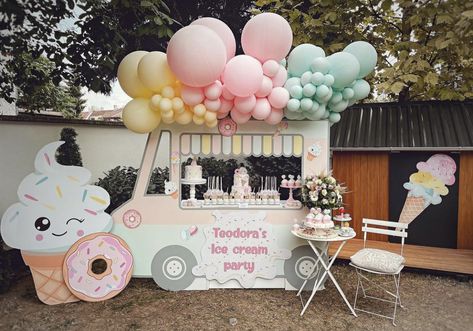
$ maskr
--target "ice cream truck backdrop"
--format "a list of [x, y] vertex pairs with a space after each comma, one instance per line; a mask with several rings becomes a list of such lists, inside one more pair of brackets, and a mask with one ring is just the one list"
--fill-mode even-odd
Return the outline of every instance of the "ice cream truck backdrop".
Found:
[[[308, 246], [293, 236], [290, 231], [295, 219], [302, 220], [307, 212], [299, 204], [288, 206], [285, 201], [261, 204], [249, 203], [243, 199], [231, 204], [207, 204], [202, 201], [188, 204], [181, 193], [187, 182], [182, 178], [181, 163], [191, 157], [214, 157], [221, 160], [229, 157], [264, 156], [286, 157], [293, 156], [300, 158], [302, 173], [297, 175], [319, 174], [329, 169], [329, 121], [288, 121], [279, 126], [271, 126], [259, 121], [250, 121], [232, 136], [221, 135], [217, 128], [210, 129], [199, 126], [188, 126], [162, 125], [149, 134], [132, 198], [113, 212], [113, 233], [121, 237], [129, 246], [134, 257], [133, 277], [152, 277], [160, 287], [170, 290], [199, 290], [222, 287], [231, 288], [299, 288], [315, 261]], [[148, 194], [148, 187], [158, 152], [161, 156], [166, 155], [169, 162], [170, 170], [164, 194]]]

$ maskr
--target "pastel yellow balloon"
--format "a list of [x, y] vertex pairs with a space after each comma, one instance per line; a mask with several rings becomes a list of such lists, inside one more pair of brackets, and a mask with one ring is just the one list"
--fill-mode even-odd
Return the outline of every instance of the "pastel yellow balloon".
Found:
[[174, 117], [174, 112], [173, 110], [169, 110], [171, 111], [163, 112], [162, 111], [161, 115], [163, 122], [165, 118], [167, 120], [171, 118], [173, 119]]
[[206, 126], [210, 128], [216, 127], [218, 123], [218, 120], [216, 119], [212, 121], [209, 121], [211, 122], [206, 121]]
[[117, 77], [120, 85], [126, 94], [133, 98], [143, 97], [144, 98], [149, 98], [152, 96], [153, 92], [143, 84], [138, 75], [138, 65], [141, 59], [149, 53], [145, 51], [136, 51], [126, 55], [118, 66]]
[[176, 78], [170, 68], [167, 62], [167, 58], [165, 53], [157, 51], [153, 51], [145, 55], [139, 62], [137, 70], [139, 78], [144, 85], [149, 89], [155, 92], [161, 92], [162, 88], [166, 86], [175, 84]]
[[161, 120], [161, 116], [159, 112], [153, 111], [149, 106], [149, 99], [141, 98], [137, 98], [130, 101], [125, 107], [122, 114], [122, 118], [125, 125], [128, 129], [134, 132], [139, 133], [148, 133], [152, 131], [159, 126]]
[[192, 122], [193, 120], [193, 116], [192, 112], [188, 111], [184, 111], [183, 113], [177, 114], [175, 118], [176, 122], [182, 125], [186, 125]]
[[184, 104], [182, 99], [178, 97], [174, 97], [172, 100], [172, 107], [175, 111], [176, 110], [180, 109], [184, 107]]
[[180, 114], [186, 111], [185, 107], [181, 107], [183, 108], [176, 109], [175, 112], [176, 114]]
[[199, 117], [203, 117], [205, 115], [206, 111], [206, 109], [204, 105], [203, 104], [199, 104], [195, 106], [194, 106], [193, 110], [195, 115]]
[[204, 117], [206, 122], [212, 122], [217, 119], [217, 114], [216, 112], [208, 111], [206, 112]]
[[174, 117], [170, 117], [172, 118], [162, 118], [163, 123], [167, 124], [171, 124], [174, 123]]
[[194, 114], [193, 117], [193, 121], [196, 125], [200, 125], [204, 124], [205, 120], [203, 117], [200, 117]]
[[172, 101], [170, 99], [166, 98], [162, 98], [159, 105], [160, 108], [162, 113], [164, 113], [168, 112], [172, 110]]
[[162, 89], [161, 93], [163, 96], [164, 97], [171, 99], [175, 96], [175, 92], [172, 86], [166, 86]]
[[160, 101], [162, 100], [162, 96], [158, 94], [154, 94], [156, 95], [153, 95], [150, 101], [150, 106], [153, 110], [157, 111], [160, 110]]

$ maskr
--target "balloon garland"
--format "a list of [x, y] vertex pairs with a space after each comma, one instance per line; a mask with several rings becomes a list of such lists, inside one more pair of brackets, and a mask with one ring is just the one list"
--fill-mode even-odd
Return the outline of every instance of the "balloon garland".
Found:
[[175, 33], [168, 44], [167, 53], [136, 51], [129, 54], [119, 64], [117, 77], [122, 88], [132, 99], [123, 110], [123, 122], [127, 128], [138, 133], [152, 132], [161, 122], [170, 123], [205, 125], [211, 128], [217, 126], [219, 120], [229, 117], [238, 124], [244, 124], [251, 118], [264, 121], [271, 125], [277, 125], [283, 118], [315, 120], [326, 119], [333, 123], [340, 121], [340, 113], [355, 102], [368, 96], [371, 88], [363, 78], [373, 70], [376, 64], [377, 52], [368, 42], [358, 41], [347, 46], [343, 51], [327, 56], [322, 48], [309, 44], [303, 44], [294, 48], [285, 62], [293, 41], [292, 28], [285, 19], [274, 13], [264, 13], [255, 16], [248, 21], [242, 31], [241, 43], [245, 54], [235, 56], [236, 44], [232, 31], [225, 23], [217, 19], [208, 17], [200, 18]]

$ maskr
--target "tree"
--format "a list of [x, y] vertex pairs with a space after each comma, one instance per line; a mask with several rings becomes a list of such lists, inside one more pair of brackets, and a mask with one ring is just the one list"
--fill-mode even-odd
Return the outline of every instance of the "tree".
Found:
[[73, 84], [72, 84], [70, 85], [69, 85], [67, 90], [69, 95], [72, 99], [72, 105], [71, 110], [75, 118], [76, 117], [79, 118], [81, 113], [84, 109], [86, 104], [86, 100], [83, 99], [83, 94], [81, 90], [81, 87]]
[[77, 133], [73, 128], [63, 128], [60, 135], [60, 140], [66, 142], [59, 147], [56, 154], [56, 158], [57, 162], [63, 165], [83, 166], [79, 147], [76, 141]]
[[473, 97], [473, 3], [461, 0], [434, 1], [388, 0], [375, 1], [369, 0], [307, 0], [301, 1], [259, 0], [254, 3], [260, 11], [271, 11], [279, 13], [289, 21], [294, 33], [294, 46], [307, 41], [316, 44], [330, 53], [340, 51], [349, 43], [356, 40], [366, 40], [373, 44], [379, 54], [377, 72], [369, 78], [375, 85], [377, 93], [392, 99], [396, 98], [400, 101], [437, 99], [444, 100], [460, 100]]

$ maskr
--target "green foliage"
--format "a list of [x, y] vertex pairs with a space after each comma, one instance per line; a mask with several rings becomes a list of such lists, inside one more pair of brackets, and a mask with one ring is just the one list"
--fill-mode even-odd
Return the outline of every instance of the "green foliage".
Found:
[[164, 194], [165, 190], [165, 181], [169, 180], [169, 167], [162, 168], [158, 167], [153, 169], [147, 189], [147, 194]]
[[77, 133], [73, 128], [63, 128], [60, 135], [60, 140], [66, 142], [59, 147], [56, 153], [56, 158], [57, 162], [63, 165], [83, 166], [79, 147], [76, 141]]
[[72, 99], [71, 112], [72, 112], [74, 117], [80, 117], [80, 113], [84, 110], [86, 104], [86, 100], [84, 99], [83, 98], [83, 94], [80, 86], [72, 84], [70, 84], [67, 91]]
[[368, 78], [376, 87], [376, 93], [382, 97], [401, 101], [412, 100], [462, 100], [473, 97], [473, 5], [472, 1], [455, 0], [439, 1], [383, 0], [379, 1], [363, 0], [296, 0], [258, 0], [254, 2], [259, 11], [270, 11], [279, 13], [289, 21], [294, 33], [294, 45], [309, 42], [324, 48], [329, 54], [341, 50], [348, 44], [356, 40], [367, 40], [378, 50], [378, 65], [376, 73]]
[[103, 178], [99, 178], [97, 182], [93, 185], [97, 185], [103, 188], [109, 193], [110, 197], [110, 203], [109, 207], [105, 211], [108, 213], [110, 213], [125, 202], [131, 198], [134, 188], [137, 176], [137, 169], [130, 167], [124, 167], [118, 166], [105, 173]]

